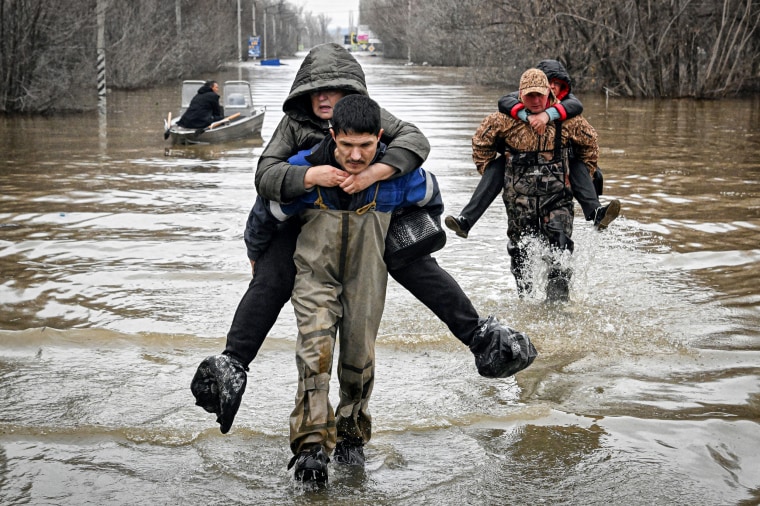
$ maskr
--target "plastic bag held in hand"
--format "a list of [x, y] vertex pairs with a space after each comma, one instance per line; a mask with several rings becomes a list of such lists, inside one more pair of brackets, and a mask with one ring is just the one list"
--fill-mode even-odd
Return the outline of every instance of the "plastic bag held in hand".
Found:
[[534, 360], [538, 353], [527, 335], [500, 324], [492, 315], [485, 319], [481, 319], [481, 324], [472, 341], [470, 348], [475, 357], [476, 368], [481, 376], [492, 378], [502, 378], [510, 376], [528, 367]]
[[222, 433], [226, 434], [230, 429], [240, 405], [247, 381], [246, 369], [241, 362], [233, 357], [225, 355], [216, 355], [208, 357], [201, 362], [191, 382], [191, 390], [196, 399], [196, 404], [208, 412], [215, 413]]

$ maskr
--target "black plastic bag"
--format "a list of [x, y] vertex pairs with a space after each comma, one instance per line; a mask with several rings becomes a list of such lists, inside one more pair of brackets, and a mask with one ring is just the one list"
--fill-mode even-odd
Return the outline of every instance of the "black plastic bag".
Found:
[[470, 347], [475, 357], [476, 368], [481, 376], [492, 378], [505, 378], [527, 368], [534, 360], [538, 353], [527, 335], [500, 324], [493, 316], [489, 316], [486, 320], [481, 320], [481, 324], [474, 337]]
[[226, 434], [230, 429], [240, 405], [247, 381], [246, 370], [242, 363], [229, 355], [217, 355], [208, 357], [201, 362], [191, 382], [191, 390], [196, 399], [196, 404], [208, 412], [215, 413], [222, 433]]

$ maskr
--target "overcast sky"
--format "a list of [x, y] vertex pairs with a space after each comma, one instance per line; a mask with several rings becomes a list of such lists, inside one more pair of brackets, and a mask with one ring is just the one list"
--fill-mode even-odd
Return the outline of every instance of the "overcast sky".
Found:
[[304, 12], [311, 11], [315, 16], [322, 13], [333, 19], [330, 24], [331, 28], [339, 27], [348, 29], [349, 19], [349, 12], [353, 11], [354, 24], [358, 21], [359, 9], [359, 0], [295, 0], [295, 5], [304, 7]]

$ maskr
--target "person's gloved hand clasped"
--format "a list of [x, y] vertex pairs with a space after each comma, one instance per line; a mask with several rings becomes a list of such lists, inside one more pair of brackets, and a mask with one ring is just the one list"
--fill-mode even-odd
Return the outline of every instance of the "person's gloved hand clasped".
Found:
[[226, 355], [216, 355], [208, 357], [201, 362], [191, 382], [191, 390], [196, 399], [196, 404], [208, 412], [217, 414], [217, 421], [220, 425], [220, 430], [224, 435], [229, 431], [240, 405], [247, 381], [246, 369], [240, 361], [233, 357]]

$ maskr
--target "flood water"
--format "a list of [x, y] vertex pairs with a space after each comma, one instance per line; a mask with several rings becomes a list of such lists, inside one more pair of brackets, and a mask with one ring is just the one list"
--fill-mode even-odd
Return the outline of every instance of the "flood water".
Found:
[[[748, 505], [760, 502], [760, 98], [717, 101], [615, 99], [581, 94], [586, 116], [599, 131], [606, 198], [620, 198], [623, 214], [603, 234], [576, 218], [571, 302], [559, 309], [545, 304], [541, 294], [519, 301], [506, 252], [506, 217], [498, 200], [465, 240], [452, 234], [437, 260], [457, 279], [479, 310], [530, 334], [540, 354], [532, 366], [512, 379], [490, 380], [478, 376], [471, 355], [426, 308], [391, 280], [377, 351], [377, 378], [371, 406], [375, 420], [364, 472], [356, 474], [331, 466], [330, 487], [311, 493], [293, 484], [289, 473], [288, 420], [296, 389], [294, 316], [288, 305], [251, 369], [246, 395], [230, 434], [221, 435], [213, 416], [196, 406], [188, 385], [201, 359], [222, 350], [234, 310], [251, 277], [241, 233], [254, 196], [253, 173], [257, 159], [281, 116], [281, 106], [301, 60], [293, 59], [276, 68], [244, 63], [209, 77], [253, 80], [256, 104], [268, 106], [262, 140], [215, 147], [165, 151], [162, 118], [179, 106], [179, 84], [152, 90], [110, 93], [106, 121], [96, 114], [47, 118], [0, 118], [0, 504], [584, 504]], [[469, 138], [503, 91], [467, 85], [460, 71], [362, 59], [372, 97], [393, 113], [420, 126], [433, 147], [425, 167], [438, 175], [448, 213], [458, 213], [477, 184]]]

